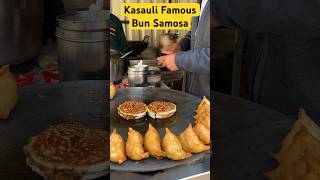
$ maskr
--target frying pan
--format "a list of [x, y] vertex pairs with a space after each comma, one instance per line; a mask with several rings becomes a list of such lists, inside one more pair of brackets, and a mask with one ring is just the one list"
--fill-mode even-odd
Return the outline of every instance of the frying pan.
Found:
[[[194, 122], [193, 118], [194, 112], [201, 100], [189, 94], [183, 92], [167, 89], [155, 88], [133, 87], [135, 88], [120, 89], [114, 99], [110, 103], [110, 130], [117, 129], [117, 132], [126, 140], [127, 138], [128, 126], [140, 132], [143, 136], [145, 134], [148, 128], [148, 124], [151, 123], [159, 132], [162, 139], [165, 133], [164, 128], [167, 127], [178, 136], [187, 126], [190, 123]], [[147, 104], [151, 103], [152, 101], [161, 100], [169, 101], [177, 105], [177, 111], [171, 118], [160, 120], [154, 120], [147, 116], [139, 120], [133, 121], [127, 121], [120, 117], [117, 112], [117, 106], [127, 100], [137, 100], [145, 102]], [[175, 161], [165, 158], [161, 160], [158, 160], [152, 157], [139, 161], [134, 161], [128, 160], [120, 165], [113, 163], [110, 164], [110, 169], [119, 171], [144, 172], [157, 171], [191, 163], [201, 159], [205, 154], [211, 152], [205, 152], [198, 154], [193, 154], [193, 156], [183, 161]]]

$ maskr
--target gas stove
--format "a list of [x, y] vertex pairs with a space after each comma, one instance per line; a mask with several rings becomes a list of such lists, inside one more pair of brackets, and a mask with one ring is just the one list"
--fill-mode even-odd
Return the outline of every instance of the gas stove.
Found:
[[[131, 66], [137, 65], [140, 61], [141, 60], [144, 65], [148, 65], [150, 67], [155, 67], [160, 69], [161, 81], [163, 87], [165, 84], [165, 86], [176, 90], [185, 91], [185, 88], [186, 76], [184, 71], [180, 70], [173, 72], [168, 70], [167, 68], [158, 66], [158, 62], [157, 59], [160, 55], [158, 51], [152, 51], [147, 49], [146, 51], [141, 54], [134, 57], [130, 57], [129, 59], [130, 65]], [[146, 84], [146, 86], [162, 86], [158, 83], [154, 84]]]

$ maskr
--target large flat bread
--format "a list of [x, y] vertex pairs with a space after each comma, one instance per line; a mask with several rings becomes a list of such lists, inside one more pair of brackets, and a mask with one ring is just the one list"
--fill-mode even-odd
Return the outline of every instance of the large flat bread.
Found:
[[156, 118], [161, 119], [163, 119], [171, 117], [176, 111], [176, 105], [173, 103], [165, 101], [154, 101], [148, 105], [148, 114], [151, 118], [156, 119]]
[[118, 113], [120, 116], [127, 120], [136, 119], [138, 119], [142, 118], [146, 115], [147, 111], [147, 106], [145, 103], [137, 101], [125, 101], [117, 107]]
[[32, 141], [26, 146], [26, 150], [29, 154], [31, 159], [35, 162], [49, 169], [62, 170], [73, 170], [79, 172], [86, 172], [86, 173], [103, 171], [108, 168], [108, 136], [105, 131], [98, 129], [90, 129], [80, 124], [59, 124], [51, 126], [43, 131], [38, 135], [32, 138]]
[[41, 176], [45, 179], [56, 180], [73, 180], [77, 179], [82, 180], [92, 180], [97, 178], [102, 177], [108, 174], [109, 172], [109, 170], [107, 169], [102, 171], [96, 172], [86, 173], [88, 172], [78, 172], [71, 170], [60, 170], [50, 169], [37, 163], [32, 159], [29, 157], [27, 157], [26, 162], [29, 167], [35, 172]]

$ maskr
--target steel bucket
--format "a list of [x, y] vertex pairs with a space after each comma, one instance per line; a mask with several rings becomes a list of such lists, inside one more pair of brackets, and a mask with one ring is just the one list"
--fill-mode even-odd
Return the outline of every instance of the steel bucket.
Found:
[[107, 39], [106, 32], [108, 15], [108, 11], [102, 11], [96, 14], [92, 14], [88, 11], [79, 11], [79, 12], [62, 15], [57, 17], [58, 25], [56, 31], [59, 62], [60, 80], [64, 81], [69, 80], [103, 79], [107, 79]]

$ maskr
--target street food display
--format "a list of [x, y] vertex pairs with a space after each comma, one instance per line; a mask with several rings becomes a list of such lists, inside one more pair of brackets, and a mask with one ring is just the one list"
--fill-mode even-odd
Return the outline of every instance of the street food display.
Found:
[[298, 120], [294, 123], [293, 127], [289, 132], [283, 141], [281, 150], [276, 154], [272, 156], [277, 160], [279, 164], [277, 168], [270, 172], [266, 173], [266, 176], [271, 180], [293, 180], [308, 179], [313, 180], [320, 179], [320, 139], [320, 128], [306, 113], [303, 109], [299, 109], [299, 116]]
[[170, 102], [162, 101], [154, 101], [148, 105], [148, 114], [151, 118], [156, 119], [163, 119], [171, 117], [176, 111], [176, 105]]
[[[150, 122], [148, 125], [148, 129], [144, 136], [144, 137], [137, 131], [130, 127], [128, 133], [128, 138], [125, 145], [122, 137], [117, 132], [115, 128], [110, 137], [110, 153], [111, 161], [120, 164], [127, 160], [126, 155], [132, 160], [137, 161], [151, 157], [159, 160], [165, 157], [172, 160], [183, 160], [192, 156], [192, 153], [200, 153], [210, 149], [210, 130], [205, 125], [207, 120], [201, 119], [203, 113], [209, 113], [209, 115], [205, 118], [210, 117], [210, 103], [205, 97], [201, 102], [196, 111], [197, 113], [195, 116], [197, 120], [193, 128], [191, 122], [184, 131], [180, 133], [178, 138], [169, 128], [165, 128], [165, 134], [162, 140], [158, 131]], [[151, 118], [167, 118], [176, 112], [176, 105], [172, 103], [164, 101], [154, 101], [148, 105], [148, 113], [152, 113]], [[145, 104], [137, 101], [126, 101], [118, 106], [118, 114], [122, 117], [128, 117], [129, 113], [131, 118], [141, 117], [145, 110]]]
[[60, 180], [61, 179], [77, 179], [84, 180], [95, 179], [104, 176], [108, 173], [108, 151], [108, 137], [107, 132], [101, 129], [91, 129], [79, 123], [64, 123], [62, 124], [52, 125], [35, 136], [31, 138], [31, 142], [24, 147], [26, 158], [26, 163], [32, 170], [46, 179]]
[[126, 147], [125, 142], [121, 136], [117, 133], [116, 129], [114, 129], [110, 136], [110, 159], [111, 161], [116, 163], [121, 164], [127, 160], [126, 151]]
[[[116, 129], [116, 131], [126, 143], [126, 150], [121, 152], [126, 155], [127, 159], [120, 163], [116, 159], [111, 161], [110, 167], [111, 171], [124, 172], [152, 172], [171, 168], [191, 163], [199, 162], [205, 159], [207, 162], [210, 152], [210, 130], [202, 124], [197, 126], [198, 121], [193, 118], [195, 115], [199, 105], [204, 103], [200, 99], [187, 93], [182, 92], [170, 89], [143, 87], [131, 87], [118, 89], [116, 97], [110, 102], [110, 125], [111, 131]], [[202, 144], [202, 151], [190, 151], [184, 148], [179, 136], [185, 131], [189, 134], [190, 130], [186, 131], [188, 124], [191, 124], [191, 129], [193, 136], [189, 137], [198, 140], [197, 143]], [[119, 111], [125, 111], [136, 114], [145, 112], [143, 107], [147, 107], [145, 116], [141, 115], [141, 118], [124, 118], [124, 113]], [[202, 128], [206, 129], [204, 133], [195, 132]], [[200, 106], [206, 108], [210, 108], [207, 104]], [[111, 143], [110, 152], [115, 149]], [[185, 141], [191, 144], [189, 140]], [[202, 111], [202, 108], [198, 111]]]
[[147, 106], [145, 103], [137, 101], [125, 101], [125, 102], [118, 106], [117, 111], [118, 109], [118, 114], [122, 117], [127, 120], [139, 119], [143, 117], [147, 114]]
[[116, 94], [116, 88], [113, 82], [110, 81], [110, 100], [113, 99]]
[[17, 85], [15, 80], [9, 69], [9, 65], [5, 65], [0, 67], [0, 119], [7, 119], [9, 115], [12, 110], [16, 105], [18, 97], [17, 92]]

